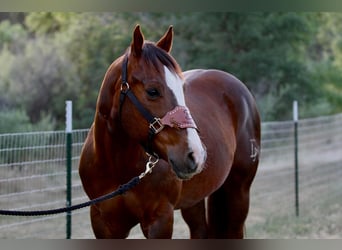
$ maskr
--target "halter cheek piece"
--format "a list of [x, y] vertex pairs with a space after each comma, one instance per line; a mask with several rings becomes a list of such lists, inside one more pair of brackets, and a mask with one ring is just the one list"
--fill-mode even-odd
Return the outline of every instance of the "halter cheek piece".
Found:
[[126, 55], [123, 61], [122, 68], [122, 80], [121, 87], [120, 100], [119, 115], [121, 120], [121, 112], [124, 101], [126, 96], [128, 97], [144, 118], [148, 121], [149, 125], [148, 138], [147, 145], [142, 145], [147, 153], [156, 157], [157, 158], [157, 154], [153, 152], [152, 147], [152, 142], [154, 135], [158, 134], [166, 126], [167, 126], [179, 129], [191, 128], [198, 129], [187, 107], [183, 106], [177, 106], [172, 110], [166, 113], [163, 118], [159, 118], [154, 116], [143, 106], [130, 89], [130, 87], [127, 81], [127, 74], [128, 56]]

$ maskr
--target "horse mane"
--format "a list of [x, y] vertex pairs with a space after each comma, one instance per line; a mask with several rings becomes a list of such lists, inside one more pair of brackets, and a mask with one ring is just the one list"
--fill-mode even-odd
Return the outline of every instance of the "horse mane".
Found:
[[181, 70], [180, 67], [173, 57], [168, 53], [164, 50], [156, 46], [154, 43], [150, 42], [145, 42], [143, 47], [141, 56], [146, 62], [146, 63], [151, 65], [161, 74], [160, 69], [161, 71], [159, 64], [160, 63], [166, 66], [169, 70], [178, 74], [181, 74]]

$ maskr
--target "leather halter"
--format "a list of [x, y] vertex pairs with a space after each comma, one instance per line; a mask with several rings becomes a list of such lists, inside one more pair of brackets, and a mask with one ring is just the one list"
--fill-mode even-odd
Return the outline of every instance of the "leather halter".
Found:
[[159, 118], [152, 115], [141, 103], [130, 89], [129, 85], [127, 81], [127, 73], [128, 57], [129, 56], [125, 55], [122, 66], [122, 72], [121, 79], [122, 77], [121, 87], [120, 100], [119, 115], [121, 121], [121, 113], [123, 104], [126, 96], [128, 97], [144, 118], [148, 121], [149, 125], [148, 138], [147, 145], [142, 145], [147, 153], [157, 157], [156, 153], [152, 149], [152, 142], [154, 135], [162, 131], [165, 126], [168, 126], [180, 129], [191, 128], [198, 129], [187, 107], [183, 106], [177, 106], [172, 110], [166, 113], [166, 114], [163, 118]]

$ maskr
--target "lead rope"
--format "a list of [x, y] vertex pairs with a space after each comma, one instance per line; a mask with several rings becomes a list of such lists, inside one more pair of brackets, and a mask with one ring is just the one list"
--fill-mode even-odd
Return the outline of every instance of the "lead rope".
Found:
[[108, 194], [99, 197], [89, 201], [79, 204], [67, 207], [60, 208], [48, 210], [30, 211], [3, 210], [0, 210], [0, 215], [17, 216], [39, 216], [56, 214], [68, 212], [79, 209], [101, 202], [123, 194], [134, 187], [139, 184], [141, 179], [145, 177], [148, 174], [152, 172], [152, 170], [159, 160], [159, 158], [148, 154], [149, 159], [146, 164], [146, 168], [144, 172], [137, 176], [131, 179], [127, 184], [120, 185], [118, 189]]

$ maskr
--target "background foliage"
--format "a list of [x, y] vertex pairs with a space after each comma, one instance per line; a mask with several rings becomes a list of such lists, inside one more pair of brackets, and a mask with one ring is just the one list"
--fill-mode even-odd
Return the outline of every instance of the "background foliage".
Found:
[[251, 90], [256, 97], [263, 120], [284, 120], [291, 119], [291, 106], [294, 99], [299, 100], [301, 117], [315, 116], [342, 112], [342, 13], [312, 13], [272, 12], [218, 13], [204, 12], [174, 13], [87, 13], [31, 12], [33, 13], [0, 13], [0, 111], [1, 117], [0, 132], [10, 132], [20, 123], [24, 129], [64, 129], [64, 100], [71, 99], [74, 104], [74, 128], [89, 128], [93, 118], [98, 91], [107, 68], [111, 62], [123, 53], [130, 43], [133, 29], [136, 24], [140, 23], [146, 38], [155, 42], [164, 32], [171, 23], [175, 27], [175, 38], [172, 54], [184, 70], [195, 68], [216, 68], [230, 72], [243, 81]]

